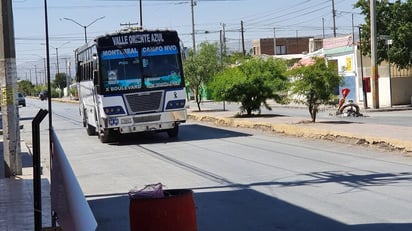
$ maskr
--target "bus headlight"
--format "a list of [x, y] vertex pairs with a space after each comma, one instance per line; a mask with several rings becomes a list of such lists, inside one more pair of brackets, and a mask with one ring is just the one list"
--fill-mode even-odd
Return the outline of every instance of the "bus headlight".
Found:
[[185, 102], [187, 101], [183, 100], [171, 100], [173, 101], [168, 101], [166, 106], [166, 110], [170, 109], [174, 109], [183, 108], [185, 107]]
[[120, 106], [112, 106], [108, 107], [105, 107], [103, 108], [105, 113], [108, 115], [112, 115], [125, 114], [125, 113], [124, 109]]

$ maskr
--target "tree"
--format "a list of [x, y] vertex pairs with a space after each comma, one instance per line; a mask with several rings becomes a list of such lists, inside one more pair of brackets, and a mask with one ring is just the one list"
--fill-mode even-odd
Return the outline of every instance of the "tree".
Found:
[[249, 54], [244, 55], [243, 52], [234, 52], [229, 54], [224, 57], [223, 58], [223, 62], [227, 65], [234, 64], [238, 64], [244, 61], [252, 58], [253, 57]]
[[55, 78], [52, 83], [52, 86], [55, 88], [63, 89], [64, 88], [67, 86], [67, 77], [65, 73], [57, 73], [55, 76]]
[[191, 91], [192, 89], [199, 111], [201, 111], [200, 105], [201, 101], [201, 97], [203, 90], [203, 86], [207, 84], [214, 76], [218, 72], [219, 68], [219, 64], [218, 47], [217, 43], [211, 44], [204, 42], [200, 44], [200, 49], [198, 49], [197, 53], [189, 52], [189, 59], [185, 60], [183, 65], [186, 81], [187, 86]]
[[239, 66], [229, 67], [215, 77], [214, 81], [210, 84], [212, 91], [212, 96], [217, 100], [224, 100], [242, 103], [241, 104], [241, 113], [246, 112], [249, 117], [253, 111], [258, 111], [259, 114], [262, 103], [268, 110], [272, 110], [265, 100], [269, 99], [273, 99], [277, 102], [282, 103], [286, 101], [286, 91], [288, 87], [287, 77], [285, 76], [286, 66], [284, 62], [280, 60], [271, 59], [266, 60], [260, 59], [254, 59], [246, 60], [241, 64]]
[[[412, 0], [390, 2], [387, 0], [376, 1], [376, 9], [377, 37], [379, 38], [383, 35], [389, 36], [393, 42], [389, 48], [384, 39], [378, 39], [377, 47], [377, 58], [379, 63], [385, 60], [389, 60], [400, 68], [405, 68], [411, 65], [412, 57]], [[361, 36], [362, 40], [363, 54], [370, 56], [371, 49], [370, 40], [370, 5], [368, 0], [360, 0], [353, 6], [356, 8], [360, 8], [365, 18], [366, 25], [362, 25], [362, 31]]]
[[337, 74], [337, 67], [332, 64], [327, 64], [324, 58], [314, 58], [314, 64], [306, 66], [299, 66], [290, 70], [289, 75], [293, 77], [293, 80], [291, 84], [291, 93], [304, 98], [301, 100], [294, 100], [298, 103], [303, 103], [307, 105], [313, 123], [315, 122], [319, 106], [323, 104], [335, 104], [336, 95], [334, 94], [342, 81], [342, 77]]
[[31, 95], [33, 93], [34, 87], [32, 83], [30, 81], [26, 80], [22, 80], [18, 82], [18, 91], [23, 93], [25, 95]]

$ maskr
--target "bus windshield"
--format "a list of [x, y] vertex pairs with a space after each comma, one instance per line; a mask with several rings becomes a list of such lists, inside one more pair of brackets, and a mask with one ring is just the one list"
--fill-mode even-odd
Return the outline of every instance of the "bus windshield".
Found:
[[132, 48], [130, 49], [125, 49], [105, 50], [100, 53], [101, 61], [101, 69], [103, 81], [103, 85], [106, 91], [118, 91], [125, 90], [138, 89], [142, 88], [142, 76], [140, 72], [140, 63], [137, 50]]
[[168, 87], [175, 86], [180, 86], [182, 79], [181, 73], [179, 67], [178, 58], [177, 54], [170, 54], [168, 55], [162, 55], [144, 56], [142, 60], [143, 68], [144, 84], [146, 88]]
[[178, 52], [177, 47], [172, 45], [164, 45], [166, 46], [146, 47], [142, 47], [142, 56], [143, 72], [144, 84], [146, 88], [167, 87], [179, 86], [182, 82], [182, 75], [179, 67], [180, 67]]
[[182, 77], [179, 54], [176, 46], [164, 45], [166, 46], [148, 47], [141, 48], [141, 52], [136, 49], [138, 48], [130, 48], [107, 50], [100, 51], [100, 57], [101, 75], [106, 92], [112, 92], [125, 91], [144, 88], [149, 89], [167, 87], [181, 86], [182, 82]]

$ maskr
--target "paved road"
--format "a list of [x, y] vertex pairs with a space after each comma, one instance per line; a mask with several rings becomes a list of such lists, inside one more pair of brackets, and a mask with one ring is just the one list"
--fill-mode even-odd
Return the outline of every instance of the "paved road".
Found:
[[[147, 184], [161, 182], [168, 188], [192, 188], [194, 193], [199, 230], [383, 230], [412, 230], [412, 198], [410, 191], [412, 184], [412, 159], [397, 152], [387, 152], [351, 145], [282, 136], [240, 128], [221, 128], [202, 123], [190, 121], [182, 126], [178, 140], [171, 140], [164, 134], [151, 134], [130, 137], [123, 142], [111, 144], [101, 144], [97, 138], [87, 136], [79, 118], [76, 106], [55, 103], [53, 116], [55, 130], [65, 150], [99, 224], [98, 230], [128, 230], [128, 198], [125, 193], [134, 186], [141, 188]], [[29, 110], [37, 108], [39, 102], [33, 102], [21, 113], [23, 118], [31, 118]], [[47, 126], [42, 123], [42, 131]]]

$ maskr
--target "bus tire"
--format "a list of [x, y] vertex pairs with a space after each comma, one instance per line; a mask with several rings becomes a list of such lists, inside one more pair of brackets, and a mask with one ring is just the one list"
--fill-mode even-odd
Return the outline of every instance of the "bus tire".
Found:
[[85, 111], [85, 109], [83, 109], [83, 113], [81, 113], [82, 117], [82, 121], [83, 127], [87, 127], [87, 120], [85, 114], [86, 116]]
[[91, 136], [96, 135], [96, 128], [88, 123], [87, 122], [86, 120], [86, 130], [88, 135]]
[[99, 133], [99, 138], [102, 144], [103, 143], [109, 143], [112, 139], [110, 138], [112, 138], [110, 134], [109, 130], [105, 129], [104, 131]]
[[174, 128], [167, 130], [167, 135], [168, 133], [169, 138], [175, 138], [177, 137], [179, 132], [179, 128], [178, 124], [175, 124]]

